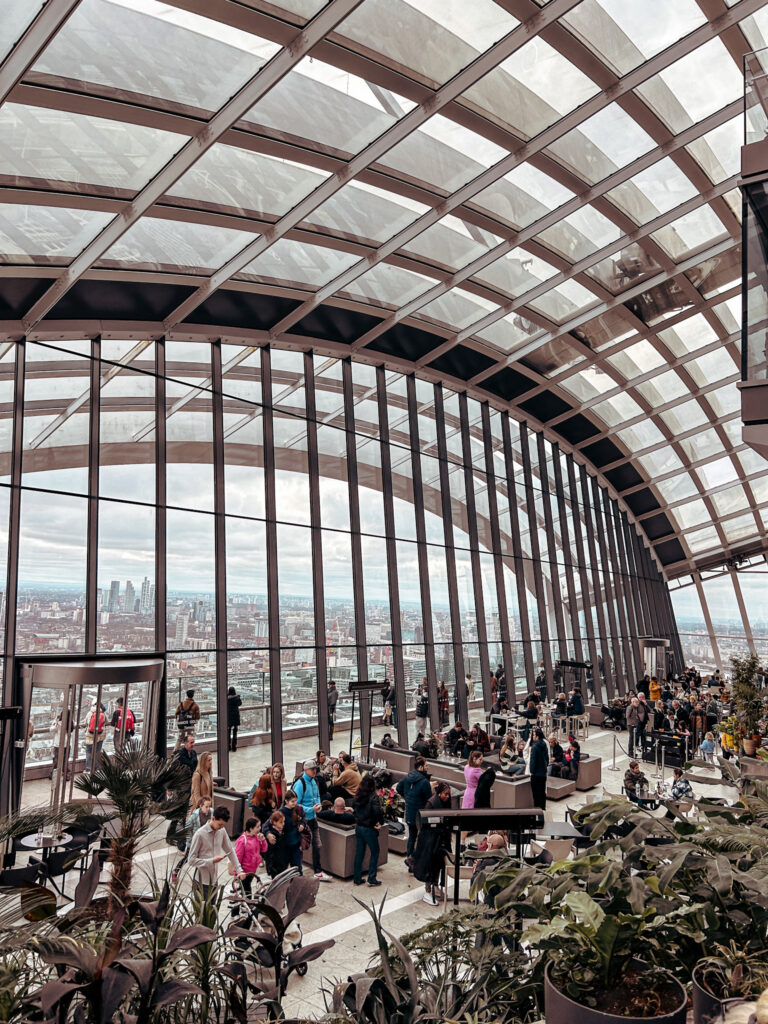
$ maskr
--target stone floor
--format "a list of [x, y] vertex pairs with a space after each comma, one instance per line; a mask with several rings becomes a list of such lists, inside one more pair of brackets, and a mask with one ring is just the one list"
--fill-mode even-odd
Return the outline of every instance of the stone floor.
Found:
[[[384, 918], [387, 929], [400, 936], [443, 913], [443, 906], [431, 907], [422, 902], [423, 886], [408, 873], [401, 857], [393, 854], [380, 870], [382, 888], [354, 887], [352, 881], [335, 880], [320, 886], [316, 906], [301, 919], [305, 944], [329, 937], [334, 938], [335, 944], [320, 960], [310, 964], [308, 974], [303, 978], [293, 975], [284, 1006], [286, 1016], [316, 1017], [324, 1011], [323, 987], [330, 988], [334, 980], [365, 969], [375, 948], [375, 933], [369, 917], [356, 900], [379, 905], [384, 900]], [[562, 801], [549, 803], [546, 813], [547, 820], [564, 820], [566, 807], [576, 808], [591, 799], [602, 797], [604, 789], [611, 793], [619, 793], [629, 758], [625, 752], [627, 733], [616, 734], [593, 728], [583, 746], [585, 752], [603, 757], [603, 781], [591, 793], [577, 792]], [[166, 875], [179, 855], [163, 843], [164, 828], [159, 828], [144, 845], [137, 861], [138, 878]], [[238, 788], [252, 785], [266, 766], [269, 756], [265, 747], [245, 747], [238, 751], [231, 782]], [[285, 747], [285, 764], [290, 775], [296, 761], [315, 754], [311, 740], [289, 740]], [[726, 796], [732, 800], [734, 791], [714, 786], [696, 786], [697, 795]], [[348, 734], [338, 734], [332, 749], [336, 754], [348, 741]], [[38, 789], [42, 802], [47, 796], [46, 783], [33, 783], [36, 796]], [[462, 899], [468, 899], [468, 880], [461, 883]], [[373, 737], [378, 738], [387, 730], [376, 726]], [[648, 765], [644, 768], [650, 779], [654, 774], [654, 766]], [[672, 771], [666, 770], [665, 779], [670, 780]], [[612, 772], [614, 749], [616, 770]]]

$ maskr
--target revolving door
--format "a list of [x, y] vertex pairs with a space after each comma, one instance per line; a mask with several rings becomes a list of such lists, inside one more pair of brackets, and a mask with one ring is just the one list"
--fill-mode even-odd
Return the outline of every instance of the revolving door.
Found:
[[74, 783], [76, 776], [96, 766], [104, 753], [113, 754], [130, 740], [139, 741], [143, 747], [163, 753], [165, 741], [162, 699], [162, 687], [165, 666], [162, 659], [134, 659], [35, 661], [18, 661], [17, 669], [18, 702], [22, 709], [21, 727], [24, 742], [15, 744], [14, 769], [10, 797], [14, 810], [45, 805], [56, 811], [61, 804], [78, 796]]

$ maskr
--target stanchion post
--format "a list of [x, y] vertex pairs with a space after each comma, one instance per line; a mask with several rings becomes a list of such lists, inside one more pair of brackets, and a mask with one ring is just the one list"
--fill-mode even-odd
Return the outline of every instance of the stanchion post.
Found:
[[659, 770], [659, 750], [660, 742], [657, 736], [655, 747], [655, 765], [656, 769], [654, 777], [658, 779], [660, 777]]
[[613, 762], [608, 770], [615, 771], [619, 770], [616, 765], [616, 751], [617, 739], [615, 731], [613, 737]]
[[665, 783], [664, 773], [665, 775], [665, 747], [662, 747], [661, 764], [661, 781], [663, 787]]

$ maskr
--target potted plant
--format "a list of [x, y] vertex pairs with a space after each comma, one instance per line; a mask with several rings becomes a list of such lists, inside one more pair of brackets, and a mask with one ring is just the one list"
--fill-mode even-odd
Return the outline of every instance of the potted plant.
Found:
[[658, 915], [654, 907], [646, 907], [636, 912], [606, 910], [585, 891], [575, 890], [565, 894], [558, 914], [548, 922], [535, 924], [524, 932], [523, 939], [547, 957], [544, 977], [545, 1017], [547, 1024], [626, 1024], [631, 1021], [651, 1024], [686, 1024], [687, 996], [685, 989], [672, 975], [642, 959], [656, 943], [648, 924]]
[[84, 805], [73, 805], [75, 821], [85, 818], [87, 825], [99, 824], [107, 833], [108, 859], [112, 867], [106, 916], [113, 919], [118, 910], [130, 901], [134, 858], [140, 841], [157, 821], [184, 817], [188, 803], [188, 772], [176, 759], [166, 760], [141, 747], [138, 741], [131, 741], [110, 756], [102, 754], [97, 769], [77, 777], [74, 785], [91, 799]]
[[760, 739], [758, 724], [762, 716], [762, 701], [757, 682], [757, 672], [759, 665], [759, 658], [754, 653], [745, 658], [733, 657], [731, 661], [733, 668], [733, 698], [735, 706], [735, 716], [741, 731], [744, 751], [747, 756], [754, 756], [757, 745]]
[[724, 1001], [736, 999], [755, 999], [768, 985], [768, 955], [763, 951], [756, 953], [747, 953], [732, 940], [727, 946], [717, 945], [713, 954], [699, 961], [692, 972], [692, 983], [694, 1024], [709, 1024], [721, 1019]]

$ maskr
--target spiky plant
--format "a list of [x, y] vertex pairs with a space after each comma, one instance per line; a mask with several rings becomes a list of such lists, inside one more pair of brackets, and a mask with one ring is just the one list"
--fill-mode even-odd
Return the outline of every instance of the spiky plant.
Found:
[[78, 777], [74, 786], [91, 799], [86, 809], [88, 817], [103, 826], [111, 825], [114, 832], [109, 839], [109, 858], [112, 868], [109, 890], [108, 912], [111, 917], [130, 900], [134, 860], [140, 839], [147, 834], [158, 815], [164, 819], [183, 818], [188, 802], [188, 772], [176, 759], [166, 760], [143, 748], [138, 741], [131, 741], [110, 756], [102, 754], [97, 768]]
[[761, 698], [757, 683], [757, 671], [761, 661], [756, 654], [751, 654], [745, 658], [733, 657], [731, 661], [733, 668], [733, 680], [732, 689], [736, 715], [742, 734], [746, 739], [751, 739], [757, 731], [757, 727], [763, 711]]

